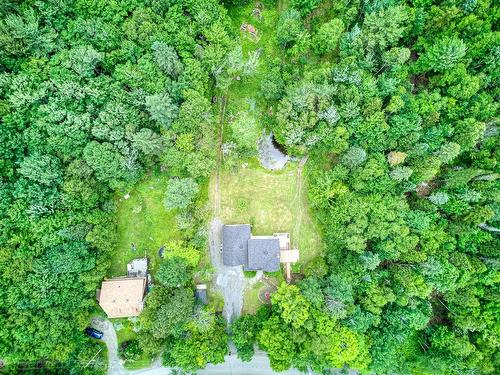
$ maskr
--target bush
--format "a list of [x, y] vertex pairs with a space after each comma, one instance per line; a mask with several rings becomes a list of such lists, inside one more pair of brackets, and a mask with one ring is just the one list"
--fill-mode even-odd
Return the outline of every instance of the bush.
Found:
[[191, 270], [188, 263], [186, 259], [178, 256], [174, 256], [167, 259], [160, 264], [160, 268], [156, 274], [156, 278], [160, 283], [169, 288], [175, 288], [179, 287], [184, 286], [190, 281], [192, 277]]
[[165, 196], [165, 206], [168, 210], [177, 209], [184, 209], [192, 204], [199, 190], [199, 186], [193, 178], [185, 178], [181, 179], [171, 179], [167, 188]]
[[249, 202], [247, 199], [241, 198], [238, 200], [237, 207], [237, 208], [240, 213], [244, 213], [248, 211], [249, 207]]
[[138, 340], [130, 340], [123, 342], [120, 346], [119, 353], [121, 357], [127, 361], [135, 361], [139, 359], [143, 353]]

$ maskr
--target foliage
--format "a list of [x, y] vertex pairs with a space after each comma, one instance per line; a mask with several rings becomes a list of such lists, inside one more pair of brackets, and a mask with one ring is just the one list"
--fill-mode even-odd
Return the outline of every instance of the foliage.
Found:
[[171, 288], [185, 286], [191, 280], [192, 276], [190, 268], [188, 263], [186, 259], [178, 256], [174, 256], [168, 258], [160, 264], [159, 270], [156, 274], [156, 279], [167, 288]]
[[320, 2], [320, 0], [291, 0], [291, 4], [293, 8], [298, 10], [304, 15], [309, 13], [317, 7]]
[[210, 325], [201, 330], [198, 326], [191, 324], [187, 330], [185, 339], [175, 340], [170, 340], [167, 345], [163, 360], [164, 365], [171, 367], [178, 367], [185, 371], [195, 371], [200, 368], [204, 368], [208, 363], [215, 364], [222, 363], [229, 350], [227, 346], [227, 336], [224, 325], [219, 319], [214, 319]]
[[255, 315], [244, 315], [237, 319], [231, 326], [232, 335], [231, 336], [234, 343], [238, 351], [238, 357], [243, 361], [249, 361], [252, 359], [254, 352], [254, 348], [257, 338], [257, 334], [261, 328], [262, 324], [268, 317], [269, 312], [267, 306], [262, 306]]
[[155, 95], [150, 95], [145, 98], [145, 105], [149, 113], [151, 118], [166, 128], [169, 128], [171, 124], [176, 118], [178, 114], [178, 108], [172, 101], [171, 97], [167, 94], [153, 94]]
[[[498, 131], [489, 132], [487, 124], [496, 121], [498, 104], [490, 105], [498, 95], [498, 74], [492, 73], [490, 59], [499, 43], [490, 13], [499, 10], [491, 1], [466, 5], [455, 3], [409, 3], [386, 1], [357, 4], [334, 4], [331, 13], [319, 8], [301, 22], [294, 11], [283, 12], [275, 34], [284, 52], [279, 72], [287, 72], [283, 94], [278, 100], [276, 118], [270, 123], [277, 140], [292, 154], [308, 154], [308, 194], [315, 218], [320, 225], [326, 246], [325, 258], [302, 270], [306, 277], [298, 285], [280, 289], [274, 296], [271, 317], [263, 323], [258, 337], [259, 345], [268, 352], [273, 369], [281, 371], [291, 367], [320, 370], [348, 365], [380, 374], [397, 373], [495, 373], [497, 368], [497, 329], [494, 334], [488, 327], [499, 322], [482, 314], [495, 288], [486, 274], [496, 271], [498, 240], [492, 233], [498, 231], [498, 172], [497, 153], [491, 152], [498, 144]], [[342, 354], [352, 358], [339, 360], [336, 353], [324, 353], [316, 335], [329, 330], [313, 328], [318, 311], [333, 323], [336, 340], [358, 343], [359, 352], [345, 345]], [[312, 52], [304, 41], [308, 33], [302, 27], [312, 31]], [[308, 51], [295, 56], [292, 52], [298, 46]], [[314, 355], [304, 352], [314, 346]]]
[[176, 209], [185, 209], [192, 204], [199, 190], [198, 184], [196, 182], [193, 178], [186, 178], [182, 179], [171, 179], [166, 191], [165, 196], [165, 206], [167, 210]]
[[[262, 127], [268, 128], [291, 155], [308, 155], [306, 172], [311, 213], [296, 198], [287, 200], [317, 219], [326, 246], [323, 255], [316, 240], [300, 242], [301, 260], [317, 257], [304, 268], [304, 279], [294, 285], [281, 285], [273, 296], [270, 310], [237, 320], [232, 329], [241, 359], [250, 359], [255, 342], [268, 353], [273, 370], [282, 371], [291, 367], [323, 374], [345, 366], [364, 372], [383, 374], [489, 374], [498, 372], [498, 236], [499, 220], [498, 105], [499, 69], [498, 4], [491, 1], [402, 1], [322, 2], [307, 0], [264, 4], [275, 16], [256, 21], [266, 30], [258, 39], [237, 47], [227, 10], [215, 0], [169, 1], [17, 1], [0, 5], [0, 169], [2, 173], [0, 212], [0, 357], [16, 370], [26, 363], [56, 364], [61, 372], [98, 373], [98, 368], [83, 368], [97, 348], [82, 333], [95, 306], [94, 295], [116, 249], [116, 212], [112, 195], [121, 196], [147, 172], [160, 167], [170, 179], [164, 199], [181, 234], [165, 243], [163, 267], [140, 318], [140, 350], [150, 357], [163, 352], [165, 365], [193, 373], [208, 363], [221, 363], [228, 350], [224, 322], [209, 309], [196, 307], [187, 276], [198, 263], [207, 241], [201, 229], [204, 216], [197, 202], [216, 163], [217, 131], [209, 97], [225, 95], [231, 103], [233, 79], [240, 74], [255, 94], [261, 118], [252, 113], [252, 121], [239, 116], [231, 125], [231, 135], [241, 149], [252, 150]], [[273, 180], [260, 176], [268, 197], [258, 202], [278, 213], [283, 209], [274, 195], [307, 191], [283, 180], [278, 172]], [[253, 194], [259, 190], [254, 178], [227, 185], [228, 190], [242, 189], [232, 199], [247, 198], [248, 207], [237, 214], [257, 217]], [[288, 215], [277, 215], [280, 227], [292, 226]]]
[[257, 143], [260, 133], [256, 122], [254, 118], [247, 113], [246, 112], [238, 114], [237, 119], [231, 122], [230, 127], [232, 132], [232, 136], [237, 145], [242, 149], [251, 151], [255, 152], [257, 148]]
[[[115, 252], [125, 252], [127, 248], [118, 248], [116, 228], [117, 214], [113, 196], [121, 196], [147, 172], [165, 168], [170, 177], [178, 176], [199, 180], [211, 174], [215, 157], [208, 91], [215, 74], [215, 66], [221, 65], [229, 48], [228, 42], [210, 35], [222, 35], [229, 24], [225, 10], [214, 0], [203, 0], [174, 4], [140, 0], [136, 1], [27, 1], [5, 2], [0, 6], [0, 137], [2, 145], [0, 152], [1, 187], [0, 296], [4, 302], [0, 307], [0, 358], [15, 369], [22, 364], [40, 363], [41, 372], [98, 373], [103, 371], [93, 365], [101, 360], [91, 361], [98, 349], [83, 332], [96, 308], [95, 290], [106, 275]], [[190, 316], [189, 306], [192, 290], [171, 294], [176, 308], [159, 313], [160, 334], [171, 331], [180, 310], [184, 319]], [[184, 161], [176, 171], [163, 159], [175, 149], [175, 138], [189, 133], [193, 147], [181, 157]], [[177, 196], [174, 207], [190, 204], [194, 183], [189, 183], [188, 193]], [[199, 261], [199, 252], [185, 248], [190, 254], [190, 265]], [[146, 249], [141, 237], [131, 242], [141, 242], [141, 251]], [[186, 242], [194, 237], [191, 230], [185, 237]], [[124, 267], [126, 255], [117, 266]]]
[[142, 356], [142, 351], [139, 345], [139, 341], [137, 340], [130, 340], [132, 341], [127, 341], [122, 343], [120, 346], [119, 353], [121, 357], [127, 361], [135, 361], [140, 358], [141, 354]]
[[340, 39], [344, 30], [344, 22], [340, 19], [335, 18], [324, 24], [322, 24], [317, 33], [313, 39], [313, 45], [316, 53], [323, 54], [334, 51], [338, 46]]

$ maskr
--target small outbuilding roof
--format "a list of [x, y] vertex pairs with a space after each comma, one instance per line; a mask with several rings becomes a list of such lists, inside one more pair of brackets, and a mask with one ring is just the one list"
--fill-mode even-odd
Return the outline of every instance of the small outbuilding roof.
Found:
[[247, 270], [262, 270], [268, 272], [274, 272], [280, 270], [280, 244], [278, 238], [270, 236], [254, 236], [248, 240], [248, 265], [244, 267]]
[[195, 298], [203, 304], [205, 305], [208, 303], [207, 286], [204, 284], [199, 284], [196, 286], [195, 297]]
[[222, 246], [223, 264], [227, 266], [231, 266], [246, 265], [248, 261], [248, 241], [251, 236], [251, 228], [249, 224], [239, 224], [235, 225], [223, 225], [223, 242]]
[[148, 262], [147, 258], [140, 258], [132, 260], [129, 264], [128, 262], [127, 267], [128, 277], [145, 277], [147, 276], [148, 268]]
[[99, 303], [109, 318], [116, 318], [138, 316], [143, 308], [143, 301], [146, 284], [146, 277], [136, 277], [132, 278], [119, 278], [108, 280], [103, 280], [99, 297]]

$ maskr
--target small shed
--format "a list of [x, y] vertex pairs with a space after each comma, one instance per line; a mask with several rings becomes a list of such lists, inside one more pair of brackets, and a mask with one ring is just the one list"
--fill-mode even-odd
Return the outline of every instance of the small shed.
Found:
[[198, 284], [196, 285], [195, 296], [196, 300], [200, 301], [203, 305], [206, 305], [208, 302], [207, 289], [207, 285], [205, 284]]

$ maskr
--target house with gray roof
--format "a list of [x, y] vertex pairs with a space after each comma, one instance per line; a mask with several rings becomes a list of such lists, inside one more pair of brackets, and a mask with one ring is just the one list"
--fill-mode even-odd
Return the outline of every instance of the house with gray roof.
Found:
[[235, 225], [223, 225], [223, 231], [222, 256], [224, 265], [229, 266], [237, 266], [242, 265], [245, 270], [254, 271], [260, 270], [268, 272], [280, 271], [280, 242], [278, 238], [274, 236], [252, 236], [251, 232], [251, 228], [249, 224], [237, 224]]
[[222, 242], [223, 240], [222, 250], [223, 264], [227, 266], [231, 266], [246, 265], [248, 262], [248, 241], [251, 236], [251, 228], [249, 224], [243, 224], [239, 225], [223, 225], [223, 235]]
[[272, 236], [252, 236], [248, 241], [248, 264], [245, 270], [260, 270], [268, 272], [274, 272], [280, 270], [280, 254], [279, 239]]

